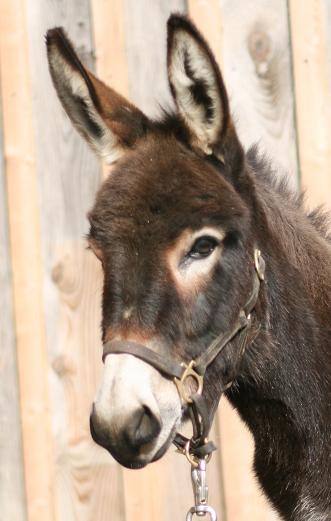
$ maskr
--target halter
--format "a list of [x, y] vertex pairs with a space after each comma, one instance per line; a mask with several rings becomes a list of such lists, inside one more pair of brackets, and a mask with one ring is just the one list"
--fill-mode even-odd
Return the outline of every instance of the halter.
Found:
[[[240, 363], [246, 349], [249, 329], [251, 322], [251, 313], [254, 309], [259, 295], [260, 284], [264, 279], [265, 263], [260, 250], [254, 249], [254, 261], [255, 269], [253, 279], [253, 287], [250, 295], [246, 303], [239, 312], [238, 317], [232, 329], [217, 336], [202, 354], [188, 363], [178, 362], [155, 352], [141, 344], [129, 341], [113, 340], [106, 343], [103, 349], [103, 362], [108, 354], [130, 354], [146, 362], [168, 377], [173, 379], [177, 387], [179, 395], [183, 404], [187, 405], [193, 428], [193, 435], [190, 440], [177, 432], [173, 442], [179, 451], [185, 454], [193, 466], [198, 466], [199, 459], [209, 457], [216, 448], [213, 442], [207, 440], [212, 423], [213, 415], [209, 415], [206, 403], [202, 393], [206, 370], [223, 349], [236, 337], [238, 337], [238, 348], [229, 381], [222, 387], [221, 394], [231, 386], [238, 374]], [[187, 384], [190, 379], [195, 381], [196, 392], [191, 393]]]
[[[113, 340], [106, 343], [103, 350], [103, 362], [108, 354], [130, 354], [146, 362], [168, 377], [172, 378], [176, 384], [181, 401], [188, 409], [193, 428], [193, 434], [190, 440], [178, 432], [173, 442], [179, 452], [184, 453], [191, 465], [191, 477], [195, 501], [195, 505], [187, 512], [186, 521], [192, 521], [194, 515], [202, 517], [208, 515], [211, 521], [217, 521], [216, 511], [208, 504], [208, 488], [206, 476], [206, 466], [216, 446], [208, 438], [213, 419], [213, 414], [209, 414], [206, 402], [202, 394], [206, 370], [226, 346], [237, 336], [238, 342], [236, 357], [229, 379], [222, 387], [220, 395], [231, 386], [238, 375], [241, 361], [248, 343], [248, 331], [252, 321], [251, 314], [257, 303], [261, 283], [264, 279], [265, 271], [265, 263], [260, 251], [255, 248], [254, 253], [254, 266], [253, 287], [247, 302], [240, 310], [236, 321], [232, 329], [217, 336], [202, 354], [188, 363], [178, 362], [155, 352], [140, 343]], [[194, 380], [196, 389], [193, 393], [187, 384], [188, 379]]]

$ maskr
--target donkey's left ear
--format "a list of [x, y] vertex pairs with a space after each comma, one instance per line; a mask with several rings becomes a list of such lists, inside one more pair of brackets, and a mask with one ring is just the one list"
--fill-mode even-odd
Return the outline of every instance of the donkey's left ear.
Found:
[[179, 15], [172, 15], [168, 21], [168, 54], [167, 58], [169, 83], [178, 111], [190, 133], [192, 146], [197, 147], [207, 154], [213, 153], [215, 148], [219, 147], [230, 123], [228, 99], [219, 68], [208, 45], [196, 28], [187, 18]]

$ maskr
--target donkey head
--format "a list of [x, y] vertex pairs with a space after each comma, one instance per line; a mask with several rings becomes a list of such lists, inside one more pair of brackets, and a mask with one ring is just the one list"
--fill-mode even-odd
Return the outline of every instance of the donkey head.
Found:
[[[151, 121], [141, 111], [99, 80], [82, 65], [62, 29], [51, 29], [46, 37], [51, 75], [60, 100], [76, 128], [98, 154], [114, 167], [98, 192], [94, 206], [89, 215], [90, 226], [89, 245], [103, 265], [104, 277], [102, 330], [104, 343], [114, 339], [142, 344], [157, 353], [179, 361], [188, 361], [204, 351], [213, 338], [232, 324], [252, 287], [254, 237], [251, 232], [249, 206], [251, 185], [243, 151], [230, 117], [228, 100], [220, 72], [208, 45], [191, 22], [184, 17], [172, 15], [168, 23], [168, 77], [176, 109], [176, 114], [165, 115], [161, 121]], [[172, 379], [132, 354], [110, 354], [105, 357], [103, 378], [93, 406], [91, 429], [94, 439], [108, 450], [122, 465], [137, 468], [161, 457], [169, 446], [186, 413]], [[230, 344], [223, 356], [218, 356], [207, 371], [203, 393], [212, 412], [217, 405], [223, 380], [230, 367], [232, 348]]]

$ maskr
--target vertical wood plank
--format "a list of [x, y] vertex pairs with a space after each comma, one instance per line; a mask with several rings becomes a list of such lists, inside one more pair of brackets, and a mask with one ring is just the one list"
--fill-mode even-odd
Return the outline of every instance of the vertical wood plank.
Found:
[[329, 33], [331, 28], [330, 13], [330, 2], [322, 0], [310, 0], [303, 2], [296, 0], [289, 0], [295, 89], [296, 95], [296, 113], [298, 129], [299, 153], [300, 157], [302, 186], [307, 192], [309, 203], [313, 206], [325, 203], [330, 207], [331, 189], [330, 158], [331, 154], [331, 87], [330, 68], [331, 50]]
[[291, 69], [290, 42], [288, 22], [287, 0], [238, 0], [234, 3], [230, 0], [220, 0], [223, 25], [223, 52], [224, 74], [230, 98], [231, 107], [240, 137], [246, 147], [257, 141], [262, 151], [266, 151], [275, 166], [288, 173], [293, 187], [298, 187], [298, 170], [293, 90]]
[[42, 303], [42, 286], [39, 208], [37, 181], [35, 173], [33, 135], [31, 113], [31, 94], [27, 52], [27, 41], [25, 23], [25, 6], [21, 0], [2, 3], [0, 26], [0, 52], [4, 134], [4, 149], [9, 215], [9, 227], [13, 274], [14, 309], [15, 313], [21, 413], [23, 440], [28, 521], [53, 521], [51, 450], [49, 430], [49, 406], [47, 388], [47, 370]]
[[188, 13], [190, 17], [207, 40], [214, 54], [219, 65], [222, 66], [223, 31], [222, 22], [220, 3], [219, 0], [188, 0]]
[[[91, 11], [93, 27], [95, 50], [96, 72], [99, 78], [126, 97], [129, 97], [129, 85], [126, 46], [125, 23], [125, 17], [123, 0], [113, 0], [111, 3], [107, 0], [91, 0], [92, 11]], [[108, 175], [111, 167], [103, 163], [102, 167], [104, 179]]]
[[[223, 71], [230, 98], [231, 107], [241, 140], [246, 147], [257, 141], [262, 151], [266, 151], [275, 166], [288, 173], [293, 187], [298, 187], [298, 170], [296, 132], [294, 117], [294, 101], [292, 81], [287, 4], [286, 0], [249, 0], [233, 2], [229, 0], [220, 0], [221, 13], [223, 26]], [[240, 420], [237, 414], [226, 401], [222, 400], [219, 418], [222, 441], [226, 506], [228, 519], [244, 520], [251, 519], [263, 521], [277, 518], [261, 493], [251, 469], [252, 465], [254, 446], [251, 436]]]
[[121, 0], [113, 0], [110, 4], [109, 0], [91, 0], [94, 35], [96, 66], [96, 71], [99, 78], [123, 95], [128, 97], [129, 91], [129, 86], [126, 45], [125, 23], [124, 2]]
[[99, 265], [90, 252], [86, 252], [83, 237], [89, 227], [85, 216], [92, 203], [101, 179], [100, 170], [97, 160], [73, 127], [58, 101], [48, 70], [44, 41], [44, 36], [48, 28], [60, 25], [64, 27], [77, 49], [84, 63], [93, 70], [94, 66], [92, 32], [89, 0], [78, 0], [74, 2], [45, 0], [26, 1], [29, 55], [33, 92], [33, 111], [36, 147], [36, 163], [39, 185], [42, 222], [41, 237], [44, 267], [44, 298], [46, 313], [46, 323], [49, 381], [51, 399], [52, 429], [54, 448], [54, 491], [56, 519], [70, 521], [108, 521], [110, 515], [119, 521], [124, 520], [123, 491], [121, 473], [106, 451], [93, 443], [89, 430], [89, 414], [102, 367], [100, 330], [101, 294], [101, 271]]
[[[148, 116], [160, 115], [159, 106], [172, 106], [166, 74], [166, 22], [171, 12], [186, 12], [186, 0], [169, 0], [168, 2], [144, 0], [137, 1], [133, 0], [123, 0], [125, 9], [127, 58], [128, 62], [129, 91], [132, 99]], [[145, 22], [148, 15], [148, 23]]]
[[7, 207], [3, 150], [2, 121], [2, 111], [0, 102], [0, 249], [1, 253], [0, 260], [0, 379], [0, 416], [1, 420], [0, 441], [0, 506], [1, 518], [16, 521], [26, 521], [23, 463], [20, 411], [16, 353], [15, 330], [13, 317], [12, 278], [11, 274], [8, 229]]

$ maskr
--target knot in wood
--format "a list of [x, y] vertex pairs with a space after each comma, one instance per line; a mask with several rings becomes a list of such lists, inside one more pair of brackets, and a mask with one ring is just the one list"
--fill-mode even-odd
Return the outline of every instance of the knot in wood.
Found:
[[255, 65], [257, 75], [262, 77], [266, 75], [268, 71], [272, 52], [272, 43], [270, 38], [268, 34], [264, 31], [260, 29], [255, 29], [249, 34], [248, 39], [248, 49], [251, 57]]
[[61, 260], [55, 264], [52, 270], [51, 275], [53, 281], [61, 292], [65, 293], [69, 293], [73, 292], [76, 286], [77, 282], [77, 265], [71, 255], [68, 254], [63, 256]]
[[75, 364], [73, 360], [70, 356], [64, 354], [60, 354], [62, 355], [59, 355], [53, 360], [52, 365], [53, 370], [57, 373], [59, 377], [64, 377], [70, 374], [76, 373], [75, 372]]

